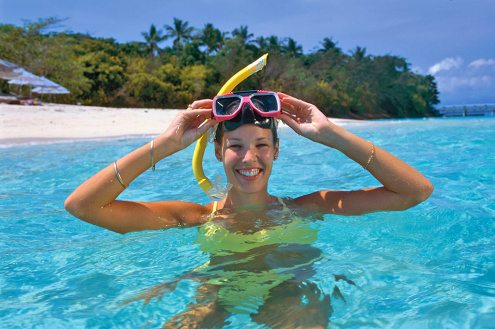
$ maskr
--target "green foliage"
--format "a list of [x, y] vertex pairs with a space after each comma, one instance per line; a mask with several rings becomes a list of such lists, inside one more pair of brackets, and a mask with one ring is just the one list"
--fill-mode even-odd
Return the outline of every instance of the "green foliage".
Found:
[[[66, 32], [60, 33], [46, 32], [61, 21], [56, 18], [47, 18], [34, 22], [26, 21], [22, 27], [0, 24], [0, 53], [3, 59], [13, 62], [36, 74], [45, 76], [69, 89], [72, 93], [56, 100], [70, 103], [81, 102], [87, 104], [171, 108], [183, 108], [197, 98], [212, 98], [231, 76], [265, 53], [269, 52], [268, 64], [265, 69], [241, 83], [236, 89], [264, 89], [281, 91], [315, 104], [328, 116], [363, 118], [398, 117], [414, 117], [436, 115], [433, 105], [439, 103], [437, 86], [433, 76], [424, 76], [409, 71], [410, 64], [403, 58], [396, 56], [374, 56], [366, 53], [366, 48], [358, 46], [348, 54], [343, 53], [332, 38], [323, 38], [320, 49], [305, 55], [301, 46], [293, 38], [281, 38], [277, 36], [257, 37], [248, 32], [248, 26], [241, 26], [232, 31], [232, 38], [209, 23], [200, 31], [190, 26], [188, 22], [175, 18], [172, 25], [164, 25], [165, 33], [151, 24], [149, 31], [142, 32], [143, 40], [121, 44], [112, 39], [95, 38], [88, 35]], [[158, 47], [169, 38], [173, 46]], [[4, 81], [0, 86], [4, 90], [6, 86]]]

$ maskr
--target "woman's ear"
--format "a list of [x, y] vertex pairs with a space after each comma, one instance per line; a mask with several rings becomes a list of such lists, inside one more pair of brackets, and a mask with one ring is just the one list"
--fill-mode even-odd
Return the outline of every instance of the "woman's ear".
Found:
[[214, 140], [215, 154], [215, 158], [216, 156], [217, 160], [221, 162], [222, 160], [222, 152], [221, 147], [217, 140]]

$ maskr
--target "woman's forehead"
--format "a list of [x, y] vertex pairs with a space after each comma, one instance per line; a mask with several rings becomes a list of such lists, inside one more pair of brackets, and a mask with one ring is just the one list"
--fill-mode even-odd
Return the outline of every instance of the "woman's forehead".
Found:
[[255, 140], [259, 139], [264, 138], [271, 140], [272, 138], [272, 133], [270, 129], [265, 129], [260, 127], [253, 124], [246, 124], [232, 131], [226, 132], [224, 136], [226, 140], [238, 139], [247, 140]]

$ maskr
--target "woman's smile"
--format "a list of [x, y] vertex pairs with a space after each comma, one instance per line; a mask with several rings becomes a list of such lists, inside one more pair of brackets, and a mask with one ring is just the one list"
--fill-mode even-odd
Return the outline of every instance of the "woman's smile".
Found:
[[256, 180], [263, 170], [260, 168], [253, 168], [249, 169], [245, 168], [243, 169], [237, 169], [236, 171], [243, 179], [251, 181], [252, 180]]

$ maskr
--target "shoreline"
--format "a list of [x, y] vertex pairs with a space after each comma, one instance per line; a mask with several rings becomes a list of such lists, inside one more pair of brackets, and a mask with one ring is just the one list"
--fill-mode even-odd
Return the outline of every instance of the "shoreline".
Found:
[[162, 133], [180, 110], [176, 109], [120, 108], [73, 105], [46, 103], [42, 105], [32, 105], [34, 106], [4, 104], [0, 103], [0, 120], [1, 124], [0, 137], [0, 146], [55, 143], [114, 138], [147, 136], [158, 135]]
[[[47, 103], [31, 106], [0, 103], [0, 148], [28, 145], [33, 145], [85, 141], [143, 137], [160, 135], [169, 125], [173, 119], [182, 109], [130, 108], [117, 108]], [[328, 118], [334, 123], [338, 125], [361, 121], [362, 120]]]

